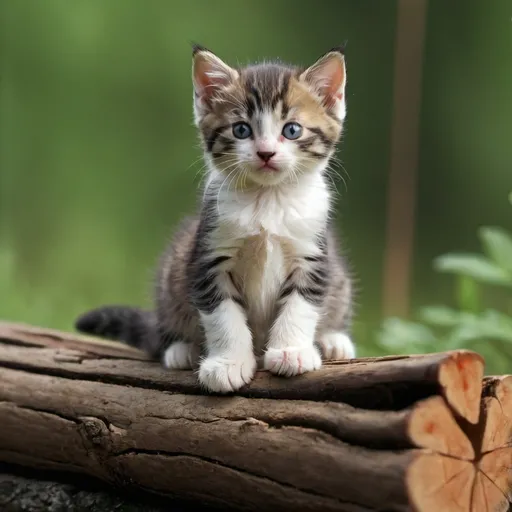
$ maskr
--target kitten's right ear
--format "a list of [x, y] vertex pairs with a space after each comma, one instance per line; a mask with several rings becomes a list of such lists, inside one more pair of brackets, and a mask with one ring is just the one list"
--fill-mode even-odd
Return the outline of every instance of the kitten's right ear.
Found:
[[346, 74], [344, 52], [344, 47], [336, 47], [325, 54], [301, 74], [301, 78], [321, 97], [323, 103], [327, 108], [337, 110], [340, 118], [344, 117], [344, 110], [345, 100], [344, 96], [346, 81]]
[[199, 102], [199, 106], [206, 106], [214, 95], [221, 89], [227, 86], [238, 78], [238, 72], [226, 64], [219, 58], [210, 51], [199, 45], [193, 44], [193, 81], [196, 103]]

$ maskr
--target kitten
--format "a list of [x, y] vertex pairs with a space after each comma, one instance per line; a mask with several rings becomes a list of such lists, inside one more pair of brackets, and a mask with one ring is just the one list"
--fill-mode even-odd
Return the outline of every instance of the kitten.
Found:
[[199, 383], [210, 392], [233, 392], [250, 382], [258, 365], [275, 374], [291, 376], [319, 369], [323, 359], [354, 358], [355, 350], [348, 333], [352, 313], [351, 280], [330, 223], [331, 196], [325, 175], [327, 166], [341, 135], [345, 113], [345, 61], [342, 49], [334, 48], [305, 70], [274, 63], [263, 63], [239, 69], [232, 68], [207, 49], [195, 45], [193, 54], [194, 113], [209, 170], [199, 215], [184, 222], [160, 262], [156, 280], [156, 306], [154, 312], [121, 306], [108, 306], [88, 312], [77, 320], [76, 326], [79, 331], [120, 340], [147, 351], [170, 369], [198, 369]]

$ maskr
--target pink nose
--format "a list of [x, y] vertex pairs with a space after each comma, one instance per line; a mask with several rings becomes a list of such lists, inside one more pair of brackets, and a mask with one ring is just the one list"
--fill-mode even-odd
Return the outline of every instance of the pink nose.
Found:
[[275, 154], [275, 152], [265, 151], [258, 151], [257, 154], [261, 160], [263, 160], [266, 164]]

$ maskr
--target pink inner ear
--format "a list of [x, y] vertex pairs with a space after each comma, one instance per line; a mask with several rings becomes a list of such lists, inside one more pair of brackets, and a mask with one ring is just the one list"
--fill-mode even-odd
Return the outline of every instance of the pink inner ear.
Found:
[[233, 78], [229, 68], [221, 63], [213, 61], [206, 57], [198, 56], [196, 59], [194, 66], [194, 85], [199, 96], [205, 99], [210, 98], [215, 92], [217, 88], [227, 85]]
[[333, 58], [325, 64], [324, 69], [320, 72], [323, 76], [323, 83], [322, 92], [325, 98], [325, 103], [329, 106], [333, 106], [336, 100], [341, 100], [343, 97], [344, 71], [342, 63], [337, 58]]
[[332, 74], [330, 90], [331, 94], [335, 94], [339, 92], [343, 85], [344, 77], [343, 67], [336, 63]]
[[212, 91], [212, 86], [214, 86], [214, 80], [210, 74], [212, 70], [211, 63], [203, 59], [196, 63], [194, 71], [194, 78], [196, 90], [200, 97], [206, 96], [206, 97], [210, 95]]
[[196, 88], [203, 90], [208, 86], [210, 82], [210, 78], [207, 73], [208, 69], [208, 66], [206, 62], [202, 61], [196, 66], [195, 73]]
[[345, 72], [343, 60], [336, 55], [331, 55], [326, 58], [324, 62], [321, 62], [311, 69], [309, 79], [316, 87], [319, 93], [323, 96], [325, 104], [329, 107], [334, 106], [336, 100], [342, 100], [344, 93]]

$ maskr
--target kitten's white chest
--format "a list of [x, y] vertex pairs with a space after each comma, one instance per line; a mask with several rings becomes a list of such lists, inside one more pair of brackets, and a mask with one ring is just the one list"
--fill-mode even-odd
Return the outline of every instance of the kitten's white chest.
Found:
[[294, 262], [305, 255], [314, 254], [318, 249], [316, 239], [318, 233], [324, 228], [327, 217], [329, 200], [328, 191], [320, 177], [312, 177], [310, 182], [303, 182], [278, 189], [263, 190], [258, 192], [242, 194], [227, 193], [220, 197], [220, 221], [217, 233], [217, 246], [223, 246], [233, 251], [236, 261], [233, 273], [246, 302], [248, 319], [254, 338], [255, 350], [260, 351], [264, 344], [277, 310], [277, 303], [283, 284], [293, 268]]
[[243, 293], [247, 306], [248, 319], [254, 335], [256, 349], [261, 348], [265, 342], [265, 339], [276, 312], [276, 303], [283, 284], [291, 268], [291, 255], [287, 249], [286, 241], [266, 231], [262, 230], [259, 234], [247, 238], [240, 252], [235, 271]]

